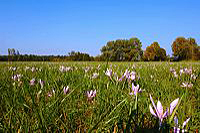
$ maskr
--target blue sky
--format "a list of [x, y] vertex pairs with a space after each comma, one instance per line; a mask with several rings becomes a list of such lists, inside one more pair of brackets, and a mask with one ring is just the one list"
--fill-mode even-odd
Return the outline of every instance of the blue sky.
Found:
[[200, 0], [0, 0], [0, 54], [7, 54], [7, 48], [14, 48], [19, 50], [21, 54], [60, 55], [65, 55], [72, 50], [84, 52], [94, 56], [100, 54], [100, 48], [106, 44], [109, 40], [124, 39], [128, 39], [132, 37], [136, 37], [140, 39], [142, 43], [142, 48], [144, 49], [154, 41], [158, 41], [161, 47], [165, 48], [168, 54], [172, 55], [171, 45], [177, 36], [192, 37], [200, 44]]

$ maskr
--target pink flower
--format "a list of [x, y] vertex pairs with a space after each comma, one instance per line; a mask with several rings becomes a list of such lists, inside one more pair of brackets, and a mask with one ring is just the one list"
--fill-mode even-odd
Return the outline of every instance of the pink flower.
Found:
[[48, 92], [48, 97], [52, 97], [54, 93], [55, 96], [55, 91], [56, 90], [52, 89], [52, 92]]
[[113, 76], [112, 75], [112, 69], [108, 69], [107, 67], [107, 71], [104, 73], [109, 77]]
[[136, 73], [132, 71], [130, 74], [130, 78], [131, 80], [135, 80], [136, 78]]
[[181, 86], [181, 87], [192, 88], [193, 84], [191, 83], [183, 82]]
[[64, 66], [60, 66], [59, 70], [62, 72], [64, 72], [66, 70]]
[[91, 91], [87, 91], [87, 94], [86, 94], [89, 101], [92, 101], [93, 98], [96, 97], [96, 90], [93, 91], [92, 89]]
[[84, 69], [85, 73], [89, 72], [91, 68], [89, 67], [87, 67]]
[[167, 108], [165, 112], [163, 112], [163, 108], [161, 103], [159, 100], [157, 103], [157, 107], [156, 107], [154, 102], [150, 94], [150, 99], [156, 112], [155, 113], [153, 109], [150, 104], [150, 106], [149, 106], [151, 114], [154, 115], [154, 116], [159, 118], [160, 122], [161, 125], [163, 118], [167, 117], [169, 114], [171, 115], [174, 109], [178, 103], [179, 99], [180, 98], [175, 99], [170, 105], [170, 112], [168, 115], [168, 110]]
[[99, 75], [98, 73], [93, 73], [92, 79], [96, 79]]
[[20, 78], [23, 76], [20, 74], [16, 74], [18, 75], [15, 75], [11, 78], [15, 81], [20, 81]]
[[127, 68], [124, 74], [124, 78], [125, 76], [128, 80], [130, 76], [129, 70], [128, 72]]
[[48, 92], [48, 97], [52, 97], [52, 93], [50, 92]]
[[139, 85], [135, 86], [134, 85], [132, 82], [132, 93], [131, 91], [130, 95], [134, 95], [132, 94], [136, 95], [138, 93], [143, 92], [141, 91], [143, 90], [139, 89]]
[[35, 78], [34, 78], [30, 80], [30, 84], [31, 86], [35, 85]]
[[63, 88], [64, 94], [67, 94], [69, 91], [69, 86]]

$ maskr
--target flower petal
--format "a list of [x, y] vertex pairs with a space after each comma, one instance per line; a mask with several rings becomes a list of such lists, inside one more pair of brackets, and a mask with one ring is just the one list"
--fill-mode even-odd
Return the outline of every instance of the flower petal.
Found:
[[164, 114], [163, 113], [163, 118], [167, 117], [168, 115], [168, 110], [167, 108]]
[[96, 97], [96, 90], [94, 90], [93, 93], [93, 97]]
[[150, 99], [152, 103], [155, 110], [156, 110], [156, 114], [159, 115], [157, 108], [155, 105], [155, 104], [150, 94]]
[[184, 122], [182, 128], [184, 128], [189, 121], [191, 119], [189, 118], [185, 121]]
[[137, 92], [139, 89], [139, 83], [136, 87]]
[[151, 104], [149, 107], [151, 114], [155, 116], [156, 118], [157, 116], [154, 112], [152, 106], [151, 108]]
[[157, 108], [159, 115], [162, 115], [163, 113], [163, 109], [162, 105], [160, 101], [158, 101], [157, 104]]
[[136, 92], [135, 91], [135, 87], [133, 83], [132, 84], [132, 91]]
[[179, 99], [179, 98], [175, 99], [170, 105], [170, 115], [171, 115], [174, 109], [178, 103]]

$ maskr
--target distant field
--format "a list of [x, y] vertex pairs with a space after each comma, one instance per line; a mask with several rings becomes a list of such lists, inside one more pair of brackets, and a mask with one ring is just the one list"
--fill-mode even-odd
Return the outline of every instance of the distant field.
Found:
[[[13, 63], [1, 62], [0, 68], [0, 132], [34, 132], [58, 131], [69, 132], [88, 132], [92, 131], [103, 132], [117, 132], [122, 131], [129, 132], [154, 132], [158, 130], [166, 131], [173, 130], [173, 127], [180, 127], [182, 129], [183, 124], [186, 119], [190, 118], [184, 129], [188, 131], [194, 131], [200, 128], [200, 62], [181, 62], [177, 63], [161, 62], [138, 62], [134, 63], [124, 62], [117, 63], [117, 62], [110, 63], [102, 62], [75, 62], [57, 63], [47, 62], [43, 63], [39, 62], [15, 62]], [[170, 109], [167, 114], [162, 120], [158, 118], [157, 110], [154, 107], [150, 98], [151, 95], [156, 105], [159, 99], [163, 107], [163, 112], [159, 115], [163, 115], [167, 108], [170, 108], [170, 103], [179, 97], [179, 101], [170, 114]], [[132, 85], [136, 86], [139, 85], [139, 93], [132, 91]], [[149, 106], [150, 104], [157, 117], [150, 112]], [[174, 117], [178, 117], [178, 126], [174, 122]], [[92, 90], [95, 92], [90, 92]]]

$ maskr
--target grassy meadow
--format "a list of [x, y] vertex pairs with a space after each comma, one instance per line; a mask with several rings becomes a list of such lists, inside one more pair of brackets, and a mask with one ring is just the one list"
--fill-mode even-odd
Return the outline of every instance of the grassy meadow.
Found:
[[[44, 62], [14, 62], [10, 63], [6, 62], [0, 62], [0, 132], [78, 132], [167, 132], [174, 131], [174, 127], [193, 132], [200, 128], [200, 62], [179, 62], [175, 63], [165, 62], [103, 62], [66, 62], [62, 63]], [[155, 108], [150, 98], [150, 94], [156, 105], [159, 100], [162, 105], [163, 112]], [[173, 110], [169, 110], [171, 102], [179, 98], [177, 103]], [[150, 104], [155, 114], [154, 116], [150, 111]], [[178, 124], [173, 123], [175, 118], [178, 118]], [[132, 88], [137, 88], [138, 91], [132, 90]], [[168, 115], [163, 115], [166, 110]], [[158, 111], [161, 112], [159, 118]], [[184, 122], [187, 123], [183, 126]]]

